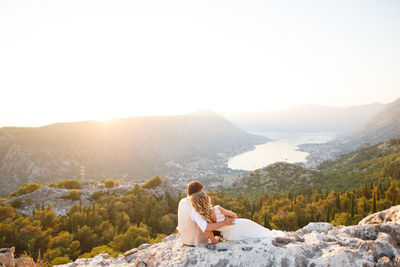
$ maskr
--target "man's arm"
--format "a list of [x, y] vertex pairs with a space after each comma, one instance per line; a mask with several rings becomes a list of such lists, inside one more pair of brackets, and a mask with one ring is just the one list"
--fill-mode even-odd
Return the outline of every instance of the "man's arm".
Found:
[[230, 225], [234, 224], [234, 219], [227, 217], [226, 217], [224, 221], [215, 223], [208, 223], [206, 228], [204, 232], [209, 238], [211, 240], [212, 244], [215, 244], [219, 242], [220, 240], [218, 236], [218, 239], [215, 237], [213, 232], [212, 231], [217, 229], [223, 226]]

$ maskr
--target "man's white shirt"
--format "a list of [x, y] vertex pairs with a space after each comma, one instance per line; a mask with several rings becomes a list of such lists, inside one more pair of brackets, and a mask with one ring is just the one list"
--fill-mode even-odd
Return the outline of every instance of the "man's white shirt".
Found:
[[[205, 232], [205, 230], [207, 227], [207, 221], [196, 211], [194, 207], [192, 207], [191, 210], [190, 215], [190, 219], [195, 222], [202, 231], [203, 232]], [[190, 197], [188, 197], [189, 199], [190, 202]]]

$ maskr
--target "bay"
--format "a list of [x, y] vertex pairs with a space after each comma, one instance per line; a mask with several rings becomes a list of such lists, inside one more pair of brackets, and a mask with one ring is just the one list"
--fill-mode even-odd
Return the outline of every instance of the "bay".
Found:
[[287, 162], [289, 163], [306, 162], [307, 152], [298, 151], [298, 145], [308, 143], [324, 143], [336, 137], [333, 133], [281, 133], [271, 132], [267, 133], [265, 132], [261, 133], [253, 132], [255, 134], [266, 136], [275, 140], [266, 142], [265, 144], [256, 145], [255, 149], [235, 156], [229, 159], [228, 163], [228, 167], [232, 169], [238, 169], [250, 171], [261, 168], [276, 162]]

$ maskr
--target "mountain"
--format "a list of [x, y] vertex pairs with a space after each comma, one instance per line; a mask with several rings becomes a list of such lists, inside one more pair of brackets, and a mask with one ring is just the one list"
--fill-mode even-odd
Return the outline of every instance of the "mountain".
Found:
[[109, 177], [130, 179], [165, 174], [169, 167], [165, 165], [172, 162], [178, 164], [198, 159], [216, 159], [219, 153], [235, 154], [250, 149], [253, 145], [265, 142], [267, 138], [247, 133], [218, 114], [207, 111], [193, 114], [172, 116], [120, 118], [104, 122], [88, 121], [65, 123], [58, 123], [40, 127], [6, 127], [0, 128], [0, 196], [8, 193], [27, 183], [44, 183], [66, 178], [81, 178], [83, 171], [85, 177], [100, 179]]
[[395, 101], [384, 106], [386, 107], [362, 125], [357, 124], [357, 129], [347, 135], [343, 135], [336, 138], [325, 143], [317, 144], [303, 144], [299, 146], [300, 150], [311, 154], [307, 157], [308, 165], [312, 166], [316, 166], [323, 161], [334, 158], [340, 155], [357, 149], [361, 147], [374, 145], [380, 142], [400, 137], [400, 98]]
[[374, 144], [383, 141], [391, 139], [400, 137], [400, 98], [395, 101], [389, 104], [379, 113], [371, 119], [360, 129], [356, 132], [355, 137], [365, 143]]
[[347, 133], [355, 131], [359, 127], [360, 127], [385, 108], [385, 105], [380, 103], [373, 103], [371, 104], [346, 108], [336, 107], [330, 107], [314, 105], [305, 105], [292, 107], [286, 110], [271, 112], [260, 112], [228, 113], [222, 114], [228, 119], [240, 127], [248, 131], [255, 132], [328, 132]]
[[255, 239], [222, 242], [206, 247], [196, 247], [182, 246], [176, 235], [167, 236], [161, 243], [151, 244], [144, 244], [121, 255], [114, 259], [106, 253], [97, 255], [93, 258], [86, 258], [78, 259], [74, 262], [57, 266], [61, 267], [84, 266], [94, 267], [101, 266], [347, 266], [351, 267], [366, 266], [397, 266], [400, 262], [400, 222], [399, 218], [400, 206], [395, 206], [389, 209], [370, 215], [357, 225], [351, 226], [334, 226], [328, 223], [311, 223], [295, 232], [281, 232], [273, 238]]

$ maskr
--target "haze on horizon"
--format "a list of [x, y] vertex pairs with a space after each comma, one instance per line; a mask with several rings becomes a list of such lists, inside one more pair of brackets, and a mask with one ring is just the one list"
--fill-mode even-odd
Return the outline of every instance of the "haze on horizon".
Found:
[[37, 126], [63, 121], [104, 120], [120, 117], [179, 114], [189, 113], [199, 109], [208, 109], [218, 112], [263, 111], [281, 110], [296, 105], [312, 104], [344, 107], [361, 105], [375, 102], [390, 103], [400, 96], [400, 1], [255, 1], [167, 1], [157, 0], [135, 1], [86, 0], [20, 1], [5, 0], [0, 2], [0, 126]]

